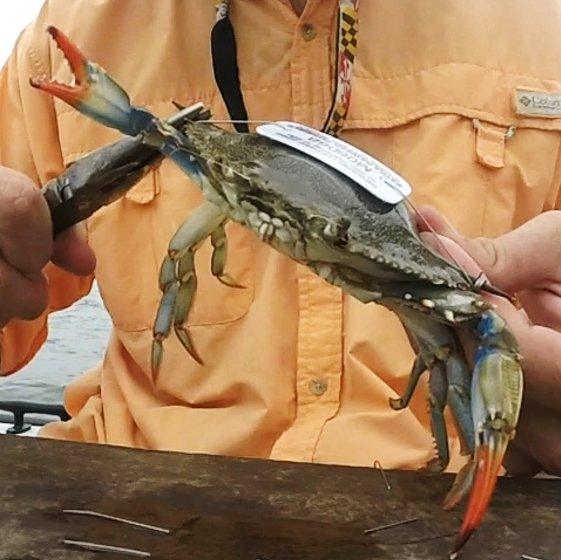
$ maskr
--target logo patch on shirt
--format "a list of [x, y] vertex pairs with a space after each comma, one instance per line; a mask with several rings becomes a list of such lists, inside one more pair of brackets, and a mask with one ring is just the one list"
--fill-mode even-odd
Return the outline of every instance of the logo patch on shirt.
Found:
[[522, 89], [516, 88], [514, 95], [515, 110], [518, 115], [549, 118], [556, 118], [561, 117], [561, 92], [555, 93]]

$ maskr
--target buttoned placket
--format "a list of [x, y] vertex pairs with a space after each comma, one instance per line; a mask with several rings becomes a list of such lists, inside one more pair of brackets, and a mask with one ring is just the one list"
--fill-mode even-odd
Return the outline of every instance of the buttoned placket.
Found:
[[[305, 267], [298, 266], [299, 297], [299, 326], [297, 358], [296, 398], [297, 402], [295, 423], [280, 437], [270, 456], [296, 456], [312, 461], [324, 425], [338, 411], [341, 383], [342, 353], [342, 304], [343, 298], [341, 290], [328, 284]], [[320, 129], [325, 121], [332, 99], [333, 69], [330, 64], [333, 55], [337, 2], [311, 2], [298, 22], [293, 45], [291, 69], [293, 105], [292, 120]]]

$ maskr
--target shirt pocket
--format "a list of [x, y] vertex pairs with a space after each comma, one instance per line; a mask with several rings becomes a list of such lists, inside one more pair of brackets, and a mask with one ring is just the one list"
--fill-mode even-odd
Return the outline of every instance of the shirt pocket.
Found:
[[[152, 328], [162, 293], [159, 287], [159, 272], [170, 241], [177, 230], [188, 218], [191, 212], [205, 202], [199, 190], [173, 163], [165, 161], [160, 168], [146, 177], [120, 200], [104, 208], [91, 217], [88, 223], [89, 242], [97, 256], [96, 276], [103, 300], [117, 328], [127, 331], [138, 331]], [[220, 324], [236, 321], [246, 314], [253, 300], [254, 285], [251, 261], [252, 249], [256, 240], [250, 232], [237, 224], [228, 222], [226, 229], [228, 243], [226, 270], [243, 288], [233, 288], [221, 284], [211, 273], [212, 247], [209, 240], [205, 241], [195, 254], [195, 269], [198, 281], [195, 295], [186, 325], [197, 326]]]
[[[436, 72], [415, 83], [415, 77], [398, 87], [391, 98], [384, 97], [383, 90], [365, 86], [359, 79], [359, 87], [354, 88], [349, 116], [343, 138], [373, 155], [405, 178], [414, 190], [409, 202], [414, 206], [429, 203], [439, 208], [465, 236], [498, 236], [556, 204], [559, 181], [558, 159], [561, 135], [561, 118], [545, 118], [517, 115], [513, 100], [515, 86], [501, 88], [488, 103], [483, 95], [474, 102], [473, 87], [458, 88], [450, 93], [450, 82], [454, 77]], [[477, 87], [492, 92], [496, 85], [496, 76], [482, 71], [477, 78]], [[443, 92], [444, 103], [437, 92]]]
[[[205, 201], [198, 187], [172, 162], [166, 159], [155, 171], [151, 172], [118, 200], [98, 210], [86, 223], [89, 243], [98, 258], [95, 274], [103, 301], [116, 328], [125, 331], [143, 331], [152, 329], [162, 293], [159, 287], [160, 268], [172, 237], [193, 211]], [[226, 224], [227, 242], [227, 260], [225, 270], [243, 288], [234, 288], [223, 285], [211, 273], [212, 245], [207, 239], [195, 254], [195, 267], [198, 283], [190, 314], [185, 324], [189, 326], [208, 326], [233, 322], [240, 319], [248, 312], [254, 297], [254, 273], [252, 260], [257, 239], [250, 231], [230, 221]], [[118, 134], [80, 117], [77, 113], [65, 112], [61, 125], [61, 144], [67, 165], [93, 150], [119, 138]]]

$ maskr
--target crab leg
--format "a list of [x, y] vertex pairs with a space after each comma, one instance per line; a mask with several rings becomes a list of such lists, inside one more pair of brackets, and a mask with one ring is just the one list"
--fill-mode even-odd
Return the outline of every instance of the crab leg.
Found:
[[183, 346], [193, 359], [201, 365], [204, 365], [200, 356], [196, 350], [192, 341], [188, 330], [183, 326], [189, 314], [197, 287], [198, 282], [194, 262], [194, 254], [195, 248], [186, 254], [180, 261], [176, 263], [176, 273], [178, 284], [177, 299], [174, 310], [174, 331], [177, 337]]
[[[197, 285], [197, 280], [194, 262], [194, 254], [207, 237], [215, 235], [215, 231], [223, 227], [223, 223], [226, 217], [224, 213], [212, 203], [207, 202], [193, 211], [189, 219], [179, 229], [170, 242], [167, 255], [162, 265], [160, 275], [160, 287], [164, 294], [159, 306], [154, 327], [151, 365], [154, 378], [158, 375], [163, 354], [162, 343], [169, 334], [172, 323], [177, 337], [188, 352], [199, 364], [203, 363], [192, 342], [188, 331], [183, 326], [189, 314]], [[229, 276], [225, 275], [222, 268], [212, 273], [220, 274], [219, 278], [225, 277], [233, 283]], [[218, 248], [215, 246], [214, 255], [224, 244]], [[213, 255], [213, 260], [220, 260]]]
[[[430, 372], [429, 383], [429, 401], [432, 429], [438, 455], [426, 468], [426, 472], [442, 472], [449, 463], [448, 440], [444, 416], [444, 409], [447, 404], [451, 407], [464, 452], [473, 454], [474, 446], [474, 435], [469, 392], [471, 375], [456, 340], [452, 327], [445, 323], [435, 322], [431, 316], [419, 313], [413, 309], [385, 300], [384, 302], [396, 312], [407, 329], [409, 337], [419, 350], [419, 354], [417, 358], [403, 399], [390, 401], [392, 408], [406, 406], [413, 393], [424, 363]], [[462, 496], [458, 496], [454, 501], [459, 501]]]
[[433, 434], [437, 448], [437, 457], [427, 464], [424, 471], [428, 473], [440, 473], [449, 465], [449, 453], [448, 438], [444, 414], [444, 409], [446, 404], [449, 386], [446, 371], [446, 364], [438, 360], [430, 370], [429, 387], [429, 405], [431, 416], [431, 425]]
[[151, 369], [154, 379], [158, 376], [161, 364], [163, 353], [163, 342], [169, 335], [171, 328], [173, 322], [178, 290], [178, 284], [175, 280], [174, 262], [167, 256], [162, 263], [160, 274], [160, 288], [163, 294], [158, 307], [153, 327], [153, 338], [151, 354]]
[[414, 394], [415, 390], [422, 375], [428, 368], [420, 352], [416, 357], [411, 371], [405, 391], [402, 397], [398, 398], [390, 398], [389, 403], [392, 408], [397, 411], [401, 410], [409, 406], [410, 401]]
[[211, 242], [214, 249], [212, 257], [211, 266], [212, 274], [222, 283], [227, 286], [237, 288], [245, 288], [236, 282], [231, 276], [224, 272], [226, 263], [227, 249], [227, 237], [225, 231], [224, 224], [220, 224], [211, 234]]

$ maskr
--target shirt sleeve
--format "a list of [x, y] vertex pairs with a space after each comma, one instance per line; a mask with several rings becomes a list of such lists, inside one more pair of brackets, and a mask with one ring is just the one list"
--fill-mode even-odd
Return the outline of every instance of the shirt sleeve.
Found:
[[[58, 134], [57, 118], [53, 98], [31, 87], [28, 80], [32, 76], [49, 75], [51, 54], [46, 31], [48, 3], [37, 19], [25, 29], [19, 37], [12, 54], [0, 73], [0, 165], [17, 170], [27, 175], [40, 186], [61, 173], [64, 166]], [[45, 341], [48, 333], [47, 314], [67, 307], [90, 291], [94, 276], [78, 278], [49, 263], [45, 269], [49, 284], [50, 302], [45, 313], [34, 321], [11, 320], [2, 330], [1, 341], [0, 375], [7, 375], [20, 369], [32, 359]]]

